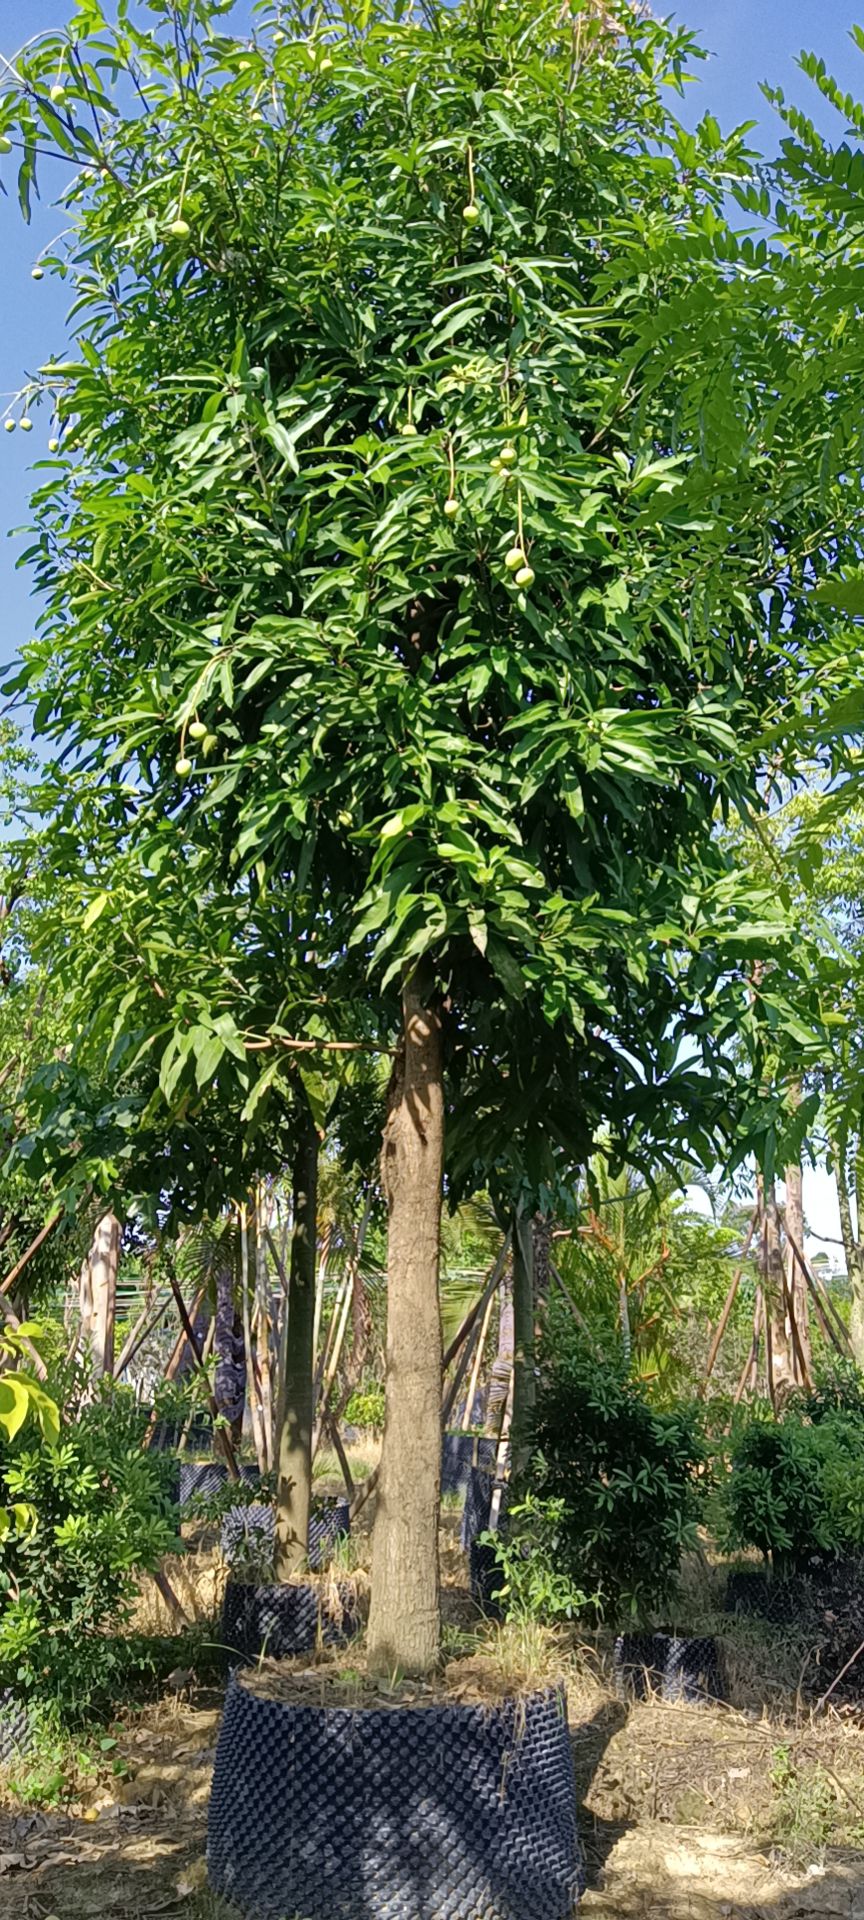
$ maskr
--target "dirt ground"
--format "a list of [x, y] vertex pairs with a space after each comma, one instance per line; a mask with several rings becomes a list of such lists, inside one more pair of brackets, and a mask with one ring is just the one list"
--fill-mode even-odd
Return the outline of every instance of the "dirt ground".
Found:
[[[723, 1631], [732, 1707], [624, 1705], [614, 1697], [608, 1678], [608, 1649], [553, 1642], [553, 1671], [566, 1670], [570, 1720], [588, 1871], [583, 1920], [864, 1920], [864, 1713], [815, 1713], [803, 1702], [800, 1683], [808, 1651], [756, 1628], [721, 1620], [712, 1589], [702, 1601], [701, 1631]], [[35, 1811], [0, 1778], [0, 1920], [237, 1920], [207, 1889], [204, 1859], [208, 1795], [221, 1709], [219, 1691], [186, 1688], [180, 1675], [181, 1691], [125, 1717], [110, 1756], [96, 1778], [75, 1780], [61, 1809]], [[203, 1534], [169, 1570], [173, 1585], [191, 1617], [212, 1619], [223, 1577], [212, 1538]], [[445, 1631], [454, 1638], [477, 1629], [458, 1545], [458, 1514], [446, 1514], [442, 1527]], [[153, 1585], [144, 1585], [140, 1624], [154, 1631], [171, 1627]], [[521, 1648], [513, 1647], [515, 1684]]]
[[[864, 1799], [859, 1812], [849, 1794], [864, 1791], [864, 1732], [846, 1727], [784, 1726], [729, 1711], [646, 1704], [624, 1709], [599, 1682], [594, 1693], [584, 1683], [571, 1701], [571, 1721], [590, 1883], [582, 1908], [585, 1920], [811, 1920], [864, 1920], [864, 1850], [820, 1844], [819, 1827], [792, 1834], [794, 1860], [785, 1862], [771, 1834], [777, 1823], [776, 1754], [791, 1754], [799, 1783], [837, 1759], [836, 1794], [864, 1833]], [[229, 1911], [207, 1891], [204, 1858], [208, 1791], [219, 1721], [219, 1701], [210, 1695], [204, 1700], [167, 1699], [137, 1715], [119, 1740], [129, 1776], [118, 1784], [92, 1786], [62, 1812], [34, 1813], [9, 1803], [0, 1812], [0, 1915], [5, 1920], [172, 1920], [230, 1920]]]

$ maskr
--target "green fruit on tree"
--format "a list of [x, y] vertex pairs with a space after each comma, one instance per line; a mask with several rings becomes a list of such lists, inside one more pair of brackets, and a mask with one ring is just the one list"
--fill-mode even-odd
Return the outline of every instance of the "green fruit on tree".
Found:
[[445, 501], [443, 510], [446, 517], [451, 518], [455, 517], [458, 513], [459, 509], [459, 503], [457, 498], [451, 496]]
[[417, 437], [417, 427], [410, 421], [403, 424], [400, 430], [403, 437]]
[[60, 443], [59, 439], [55, 438], [51, 438], [48, 442], [48, 448], [49, 452], [55, 453], [59, 451]]
[[183, 755], [176, 760], [175, 767], [175, 771], [178, 776], [183, 777], [187, 776], [192, 770], [192, 762], [187, 756]]
[[319, 70], [322, 74], [332, 70], [333, 64], [332, 58], [326, 55], [319, 61]]
[[203, 740], [207, 734], [208, 730], [206, 724], [199, 720], [191, 722], [188, 731], [189, 737], [195, 740]]
[[22, 431], [27, 432], [32, 431], [33, 422], [27, 415], [21, 418], [19, 423]]
[[171, 236], [177, 238], [185, 238], [189, 236], [190, 232], [190, 228], [188, 222], [180, 216], [169, 224], [168, 232]]
[[0, 153], [9, 153], [12, 149], [12, 142], [5, 134], [0, 137]]
[[463, 207], [462, 214], [463, 222], [468, 225], [474, 225], [480, 220], [480, 210], [475, 202], [470, 202]]
[[530, 565], [524, 565], [515, 574], [515, 584], [521, 588], [530, 588], [535, 579], [535, 574]]
[[511, 444], [507, 444], [501, 449], [500, 458], [502, 465], [507, 466], [511, 466], [515, 465], [518, 456], [516, 447]]
[[7, 433], [14, 432], [16, 423], [13, 419], [10, 418], [5, 421], [5, 429]]
[[522, 548], [518, 546], [514, 546], [505, 554], [505, 567], [511, 572], [515, 572], [520, 568], [527, 564], [526, 557]]
[[44, 276], [44, 269], [38, 265], [31, 270], [31, 278], [35, 281], [40, 281]]
[[52, 102], [59, 105], [65, 101], [66, 95], [65, 87], [59, 83], [55, 83], [50, 89], [49, 97]]

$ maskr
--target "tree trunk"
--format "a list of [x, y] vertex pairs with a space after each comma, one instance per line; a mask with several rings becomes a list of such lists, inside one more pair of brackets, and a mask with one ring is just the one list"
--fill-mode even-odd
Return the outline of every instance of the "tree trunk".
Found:
[[539, 1308], [541, 1304], [547, 1302], [550, 1286], [550, 1269], [552, 1226], [552, 1219], [537, 1213], [532, 1222], [533, 1258], [533, 1282], [535, 1306]]
[[440, 1647], [438, 1530], [440, 1500], [442, 1352], [439, 1275], [444, 1136], [443, 1078], [440, 1018], [432, 1003], [434, 986], [431, 968], [422, 961], [403, 988], [403, 1037], [391, 1084], [389, 1109], [382, 1146], [382, 1182], [388, 1205], [388, 1294], [386, 1399], [379, 1499], [373, 1534], [371, 1603], [367, 1653], [372, 1672], [424, 1675], [437, 1665]]
[[284, 1351], [284, 1379], [278, 1397], [282, 1415], [278, 1437], [278, 1464], [275, 1571], [277, 1580], [283, 1581], [304, 1567], [307, 1559], [312, 1477], [312, 1435], [314, 1415], [314, 1343], [316, 1276], [318, 1137], [310, 1112], [302, 1110], [293, 1181], [293, 1224]]
[[533, 1241], [531, 1221], [524, 1214], [516, 1212], [512, 1223], [514, 1351], [512, 1422], [513, 1477], [518, 1483], [526, 1473], [531, 1451], [535, 1397], [535, 1346]]
[[803, 1180], [800, 1160], [785, 1167], [785, 1213], [789, 1236], [786, 1248], [786, 1285], [800, 1345], [800, 1357], [792, 1341], [795, 1384], [804, 1385], [801, 1364], [802, 1356], [807, 1375], [813, 1374], [809, 1326], [809, 1296], [805, 1278], [792, 1246], [792, 1241], [803, 1251], [804, 1241]]
[[220, 1414], [229, 1422], [232, 1441], [237, 1447], [241, 1444], [246, 1397], [246, 1364], [242, 1321], [236, 1309], [233, 1258], [229, 1240], [220, 1244], [217, 1254], [215, 1328], [214, 1338], [216, 1357], [214, 1394]]
[[89, 1331], [94, 1377], [113, 1376], [115, 1341], [116, 1293], [121, 1231], [119, 1220], [109, 1211], [98, 1221], [88, 1258], [91, 1317]]

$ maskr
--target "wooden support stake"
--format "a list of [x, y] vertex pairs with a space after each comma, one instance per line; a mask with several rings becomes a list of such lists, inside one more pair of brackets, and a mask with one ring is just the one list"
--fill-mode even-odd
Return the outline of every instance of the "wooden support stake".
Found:
[[[185, 1335], [196, 1364], [205, 1377], [209, 1410], [215, 1423], [219, 1418], [219, 1408], [207, 1377], [201, 1350], [172, 1265], [169, 1260], [168, 1269], [169, 1283], [176, 1303]], [[226, 1429], [214, 1425], [214, 1439], [221, 1445], [229, 1476], [233, 1480], [239, 1482], [241, 1477], [230, 1435]], [[206, 1289], [202, 1287], [198, 1296], [199, 1307]]]
[[7, 1295], [31, 1260], [63, 1217], [63, 1209], [58, 1209], [41, 1228], [33, 1240], [0, 1284], [0, 1294]]
[[741, 1252], [741, 1263], [736, 1270], [725, 1300], [716, 1331], [712, 1340], [700, 1389], [700, 1398], [706, 1392], [708, 1383], [715, 1366], [737, 1294], [743, 1272], [743, 1263], [749, 1252], [758, 1219], [758, 1206], [754, 1206]]
[[494, 1290], [489, 1295], [476, 1348], [474, 1361], [471, 1372], [461, 1426], [461, 1431], [466, 1432], [470, 1428], [473, 1409], [478, 1389], [480, 1372], [488, 1337], [488, 1333], [495, 1302]]

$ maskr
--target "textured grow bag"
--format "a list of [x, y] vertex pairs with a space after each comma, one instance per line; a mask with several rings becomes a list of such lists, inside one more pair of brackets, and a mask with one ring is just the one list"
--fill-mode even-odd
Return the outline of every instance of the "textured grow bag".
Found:
[[27, 1753], [33, 1745], [34, 1729], [31, 1709], [8, 1690], [0, 1691], [0, 1766], [4, 1766], [17, 1755]]
[[621, 1697], [643, 1701], [651, 1692], [668, 1702], [684, 1701], [693, 1704], [725, 1699], [718, 1645], [713, 1637], [688, 1637], [657, 1633], [623, 1633], [616, 1639], [613, 1655], [613, 1669], [616, 1691]]
[[[239, 1559], [254, 1559], [262, 1563], [272, 1563], [275, 1544], [275, 1508], [262, 1502], [254, 1502], [249, 1505], [233, 1507], [224, 1514], [221, 1533], [221, 1548], [223, 1556], [229, 1566]], [[336, 1541], [350, 1534], [350, 1510], [347, 1498], [317, 1504], [310, 1517], [308, 1544], [309, 1567], [317, 1571], [330, 1560]]]
[[552, 1689], [492, 1708], [460, 1704], [386, 1710], [294, 1706], [258, 1699], [235, 1681], [229, 1689], [215, 1760], [208, 1829], [208, 1867], [213, 1888], [256, 1920], [515, 1920], [568, 1920], [585, 1883], [577, 1826], [575, 1784], [563, 1689]]
[[472, 1467], [469, 1473], [461, 1529], [461, 1544], [468, 1555], [471, 1594], [475, 1602], [489, 1618], [504, 1618], [504, 1605], [495, 1595], [503, 1580], [494, 1547], [477, 1537], [489, 1530], [493, 1497], [496, 1487], [500, 1488], [499, 1527], [503, 1523], [507, 1491], [506, 1483], [496, 1480], [493, 1473], [482, 1467]]
[[[180, 1459], [179, 1464], [179, 1488], [178, 1503], [181, 1509], [197, 1497], [208, 1497], [220, 1491], [229, 1478], [225, 1462], [212, 1460], [203, 1462]], [[260, 1477], [258, 1466], [244, 1465], [241, 1469], [241, 1478], [248, 1483], [255, 1483]]]
[[225, 1586], [222, 1619], [222, 1642], [231, 1665], [249, 1664], [264, 1655], [278, 1660], [311, 1651], [320, 1637], [326, 1645], [340, 1645], [355, 1636], [359, 1625], [353, 1591], [348, 1584], [338, 1587], [338, 1604], [330, 1609], [319, 1587], [300, 1583], [263, 1585], [231, 1580]]
[[452, 1433], [444, 1433], [442, 1444], [441, 1494], [454, 1494], [466, 1492], [472, 1468], [484, 1468], [488, 1471], [494, 1471], [497, 1451], [497, 1441], [492, 1437], [460, 1432]]

